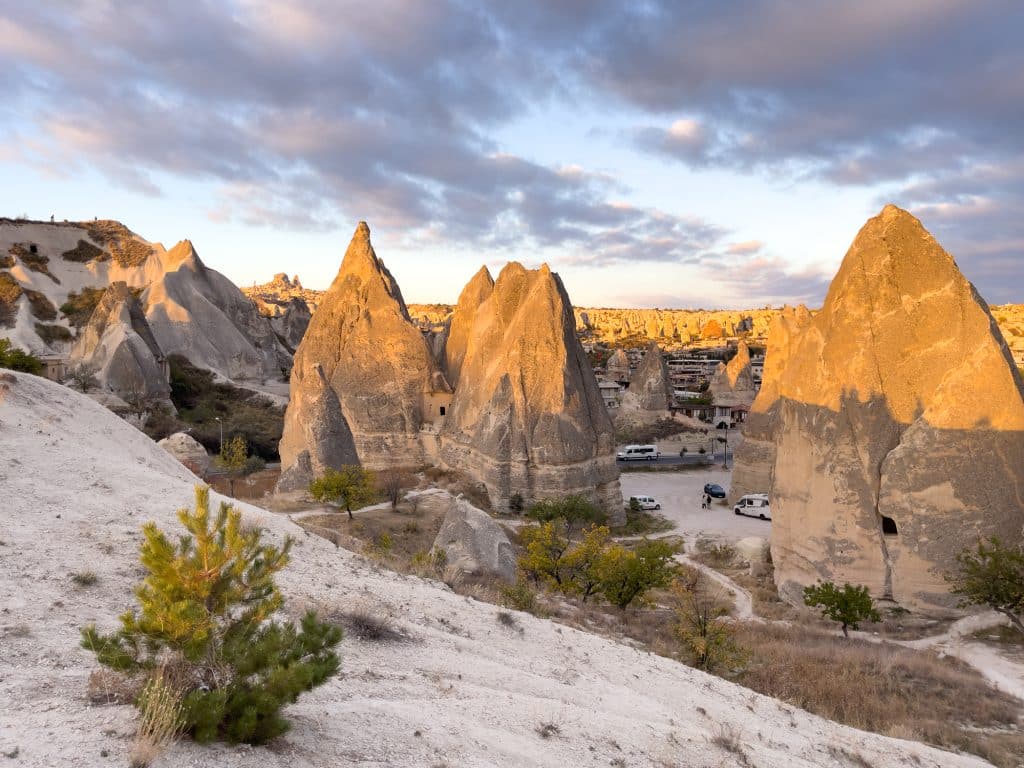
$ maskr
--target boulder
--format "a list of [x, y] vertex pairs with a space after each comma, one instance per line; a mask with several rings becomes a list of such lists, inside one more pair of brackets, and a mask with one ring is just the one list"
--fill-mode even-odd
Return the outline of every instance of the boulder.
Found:
[[102, 388], [112, 393], [122, 400], [139, 405], [156, 402], [170, 407], [169, 371], [165, 357], [147, 321], [141, 305], [124, 281], [118, 281], [111, 284], [103, 294], [86, 325], [80, 332], [71, 350], [69, 361], [70, 366], [82, 366], [93, 372]]
[[196, 440], [187, 433], [177, 432], [159, 441], [158, 445], [168, 452], [197, 476], [202, 478], [211, 466], [211, 458], [204, 447]]
[[335, 465], [347, 456], [372, 470], [400, 466], [420, 466], [426, 458], [420, 440], [421, 426], [432, 418], [433, 396], [451, 393], [420, 330], [411, 320], [397, 283], [373, 249], [367, 224], [360, 221], [334, 281], [323, 297], [295, 354], [290, 384], [291, 392], [280, 449], [284, 477], [305, 451], [312, 469]]
[[515, 583], [517, 575], [517, 562], [514, 549], [502, 527], [487, 514], [469, 504], [460, 496], [451, 501], [443, 522], [432, 546], [432, 552], [445, 551], [446, 563], [444, 578], [446, 582], [457, 582], [469, 576], [494, 576], [508, 583]]
[[624, 516], [614, 450], [613, 428], [591, 367], [576, 336], [571, 302], [559, 277], [546, 266], [530, 271], [513, 262], [504, 267], [490, 294], [475, 311], [457, 386], [441, 435], [441, 461], [485, 485], [495, 509], [507, 509], [510, 498], [518, 492], [527, 504], [536, 499], [582, 493], [619, 522]]
[[738, 558], [749, 564], [749, 571], [752, 576], [760, 576], [766, 573], [769, 557], [769, 540], [762, 537], [748, 537], [738, 541], [735, 546]]
[[[772, 556], [781, 596], [798, 603], [803, 587], [820, 579], [866, 585], [873, 595], [925, 613], [950, 612], [956, 604], [943, 575], [956, 569], [955, 556], [984, 536], [998, 536], [1011, 545], [1021, 542], [1024, 528], [1024, 385], [985, 302], [960, 272], [955, 262], [911, 214], [889, 205], [860, 230], [831, 285], [823, 309], [778, 348], [769, 344], [768, 363], [782, 368], [765, 371], [765, 382], [754, 409], [767, 419], [757, 426], [763, 439], [771, 444]], [[747, 459], [740, 451], [736, 462], [742, 466]]]

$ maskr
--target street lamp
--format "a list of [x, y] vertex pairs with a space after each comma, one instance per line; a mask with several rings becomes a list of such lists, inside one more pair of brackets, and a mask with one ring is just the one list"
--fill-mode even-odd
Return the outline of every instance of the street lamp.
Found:
[[725, 436], [723, 440], [724, 446], [723, 469], [728, 470], [728, 452], [729, 448], [728, 441], [729, 421], [723, 422], [724, 426]]

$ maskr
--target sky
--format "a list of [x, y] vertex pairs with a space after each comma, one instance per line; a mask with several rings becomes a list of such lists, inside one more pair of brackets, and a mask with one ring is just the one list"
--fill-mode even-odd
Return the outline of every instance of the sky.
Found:
[[77, 220], [109, 217], [166, 246], [188, 237], [204, 261], [244, 286], [281, 272], [299, 275], [308, 288], [327, 288], [359, 219], [369, 222], [375, 247], [411, 302], [452, 302], [482, 262], [497, 271], [508, 260], [552, 265], [579, 306], [737, 308], [802, 302], [818, 306], [849, 244], [864, 221], [892, 201], [919, 217], [991, 304], [1024, 301], [1024, 4], [1017, 0], [676, 0], [535, 0], [215, 1], [0, 0], [0, 215]]

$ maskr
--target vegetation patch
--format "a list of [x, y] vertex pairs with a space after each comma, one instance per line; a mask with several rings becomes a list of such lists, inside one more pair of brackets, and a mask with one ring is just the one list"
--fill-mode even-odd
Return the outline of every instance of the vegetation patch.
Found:
[[48, 322], [57, 319], [57, 307], [41, 292], [28, 289], [23, 289], [24, 294], [27, 298], [29, 302], [31, 312], [34, 317], [40, 320]]
[[41, 375], [43, 368], [41, 360], [30, 353], [12, 346], [10, 340], [5, 338], [0, 338], [0, 367], [24, 372], [36, 375]]
[[640, 424], [625, 426], [616, 430], [615, 439], [618, 444], [647, 444], [686, 432], [693, 432], [693, 427], [670, 418], [662, 418], [650, 424]]
[[140, 267], [154, 252], [153, 248], [143, 242], [121, 223], [110, 220], [87, 222], [83, 225], [92, 240], [108, 248], [114, 260], [123, 268]]
[[55, 283], [60, 283], [59, 279], [50, 272], [49, 267], [49, 257], [40, 253], [31, 251], [31, 247], [20, 243], [16, 243], [9, 248], [9, 254], [20, 259], [27, 269], [47, 276], [52, 279]]
[[0, 253], [0, 268], [6, 269], [12, 267], [16, 264], [14, 257], [8, 254]]
[[50, 324], [36, 323], [35, 328], [36, 332], [45, 344], [52, 346], [56, 343], [64, 343], [72, 341], [74, 337], [69, 329], [62, 325]]
[[65, 251], [61, 255], [64, 260], [77, 263], [84, 263], [94, 261], [103, 261], [108, 258], [106, 254], [103, 250], [88, 242], [80, 239], [75, 248]]
[[80, 328], [85, 326], [99, 303], [104, 293], [104, 289], [88, 287], [84, 287], [78, 292], [69, 293], [67, 300], [59, 309], [73, 327]]
[[152, 414], [143, 431], [157, 441], [179, 431], [191, 430], [190, 434], [213, 454], [219, 454], [221, 450], [221, 428], [225, 444], [235, 437], [243, 438], [252, 454], [268, 461], [278, 461], [278, 445], [283, 431], [284, 409], [258, 393], [223, 382], [217, 382], [212, 372], [195, 366], [183, 355], [170, 355], [169, 360], [171, 375], [171, 399], [178, 412], [177, 418], [163, 412]]
[[7, 271], [0, 271], [0, 327], [13, 327], [16, 321], [17, 313], [17, 303], [23, 293], [20, 283]]

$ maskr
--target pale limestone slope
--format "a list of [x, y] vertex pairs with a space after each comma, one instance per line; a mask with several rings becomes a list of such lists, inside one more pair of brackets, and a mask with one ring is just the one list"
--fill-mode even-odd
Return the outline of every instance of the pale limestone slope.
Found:
[[[181, 743], [159, 764], [207, 768], [309, 768], [357, 763], [366, 766], [545, 766], [607, 765], [620, 758], [639, 768], [669, 765], [728, 765], [734, 757], [712, 742], [723, 729], [732, 731], [759, 768], [847, 767], [844, 751], [877, 766], [939, 768], [983, 766], [983, 761], [839, 726], [663, 658], [523, 614], [515, 614], [523, 632], [509, 630], [496, 620], [497, 608], [453, 594], [439, 583], [387, 573], [371, 562], [305, 533], [285, 518], [241, 504], [246, 524], [261, 526], [271, 540], [297, 536], [292, 562], [279, 579], [293, 617], [313, 603], [349, 610], [362, 604], [391, 612], [409, 642], [380, 644], [346, 638], [340, 647], [343, 673], [287, 709], [294, 728], [272, 749]], [[0, 383], [0, 455], [6, 503], [0, 509], [4, 543], [0, 560], [0, 624], [28, 630], [4, 635], [0, 675], [0, 752], [17, 751], [21, 768], [80, 768], [124, 764], [135, 722], [131, 706], [91, 706], [83, 697], [89, 675], [96, 665], [92, 655], [78, 646], [78, 628], [92, 620], [108, 630], [131, 600], [130, 589], [140, 576], [136, 555], [142, 524], [151, 519], [167, 531], [178, 531], [173, 509], [191, 502], [193, 475], [146, 437], [87, 398], [36, 377], [20, 374]], [[97, 572], [96, 586], [76, 588], [68, 575], [87, 568]], [[559, 724], [558, 737], [542, 740], [535, 731], [545, 721]]]

